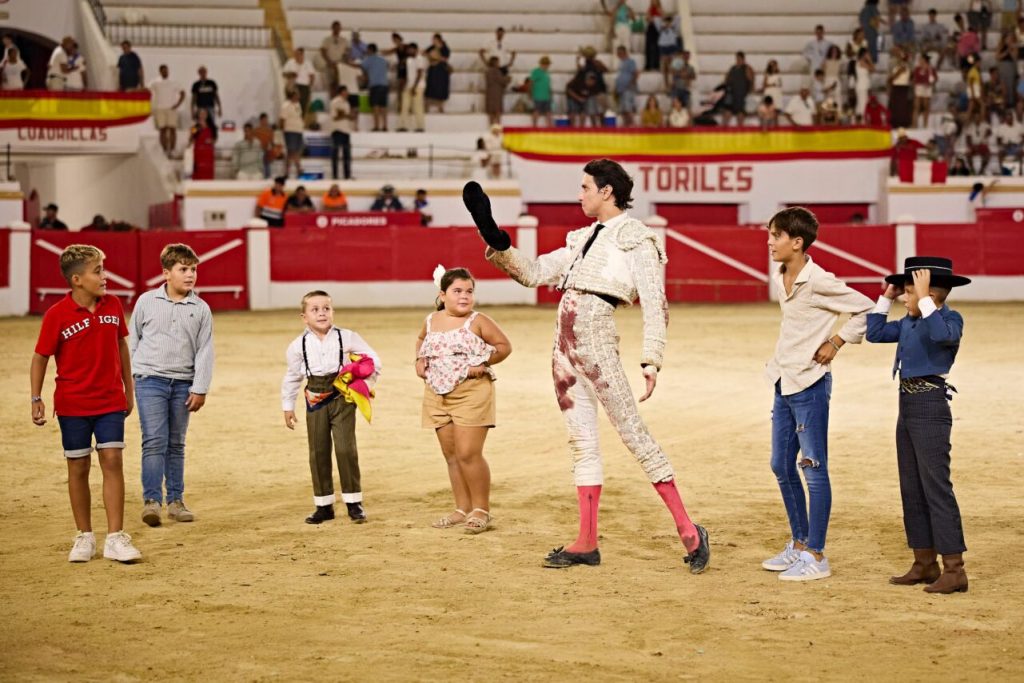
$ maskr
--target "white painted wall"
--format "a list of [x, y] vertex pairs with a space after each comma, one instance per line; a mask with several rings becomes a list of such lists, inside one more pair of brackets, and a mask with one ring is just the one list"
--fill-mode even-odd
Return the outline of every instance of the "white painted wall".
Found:
[[80, 3], [69, 0], [11, 0], [0, 5], [9, 18], [0, 22], [0, 27], [7, 26], [47, 37], [58, 44], [66, 34], [78, 38], [81, 34], [81, 24]]

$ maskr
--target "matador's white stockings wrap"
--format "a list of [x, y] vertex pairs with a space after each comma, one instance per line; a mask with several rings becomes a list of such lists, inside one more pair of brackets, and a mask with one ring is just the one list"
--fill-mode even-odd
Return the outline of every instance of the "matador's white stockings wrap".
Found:
[[552, 369], [557, 399], [567, 426], [576, 486], [602, 485], [603, 470], [598, 441], [598, 404], [602, 405], [624, 444], [637, 459], [651, 482], [655, 483], [673, 478], [673, 470], [662, 449], [653, 439], [639, 414], [637, 405], [618, 354], [619, 337], [613, 319], [614, 308], [598, 296], [569, 289], [563, 293], [558, 312], [552, 362]]

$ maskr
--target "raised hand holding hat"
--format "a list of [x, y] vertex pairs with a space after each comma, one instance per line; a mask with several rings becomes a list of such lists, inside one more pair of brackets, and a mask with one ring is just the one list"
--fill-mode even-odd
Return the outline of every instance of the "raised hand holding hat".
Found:
[[511, 245], [511, 241], [507, 232], [499, 228], [493, 219], [489, 199], [478, 182], [470, 181], [464, 186], [463, 193], [464, 204], [471, 215], [483, 240], [493, 249], [497, 251], [506, 251]]

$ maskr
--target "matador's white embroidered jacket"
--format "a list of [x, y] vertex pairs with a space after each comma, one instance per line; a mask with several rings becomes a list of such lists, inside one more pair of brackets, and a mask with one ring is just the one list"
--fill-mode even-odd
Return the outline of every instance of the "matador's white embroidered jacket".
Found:
[[583, 247], [598, 223], [570, 232], [566, 237], [566, 246], [532, 260], [514, 247], [502, 252], [487, 248], [484, 256], [521, 285], [532, 287], [554, 284], [563, 290], [570, 289], [614, 297], [628, 306], [638, 298], [642, 309], [644, 338], [641, 363], [662, 367], [668, 318], [663, 266], [667, 261], [664, 245], [658, 235], [640, 221], [622, 213], [606, 222], [584, 258], [580, 258]]

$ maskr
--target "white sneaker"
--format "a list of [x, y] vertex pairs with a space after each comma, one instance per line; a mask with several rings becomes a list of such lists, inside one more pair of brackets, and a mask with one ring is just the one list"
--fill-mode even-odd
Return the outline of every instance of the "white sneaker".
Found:
[[821, 561], [816, 560], [814, 555], [806, 551], [801, 551], [799, 560], [788, 569], [781, 573], [779, 579], [785, 581], [808, 581], [826, 578], [831, 576], [831, 573], [828, 559], [823, 557]]
[[127, 563], [141, 559], [141, 552], [131, 543], [131, 538], [127, 533], [120, 531], [113, 533], [109, 533], [106, 538], [104, 546], [104, 558]]
[[765, 570], [782, 572], [788, 569], [800, 560], [800, 551], [795, 549], [793, 541], [789, 541], [781, 552], [775, 556], [762, 562], [762, 566]]
[[68, 562], [86, 562], [92, 559], [96, 553], [96, 542], [94, 532], [79, 532], [75, 538], [73, 546], [68, 557]]

